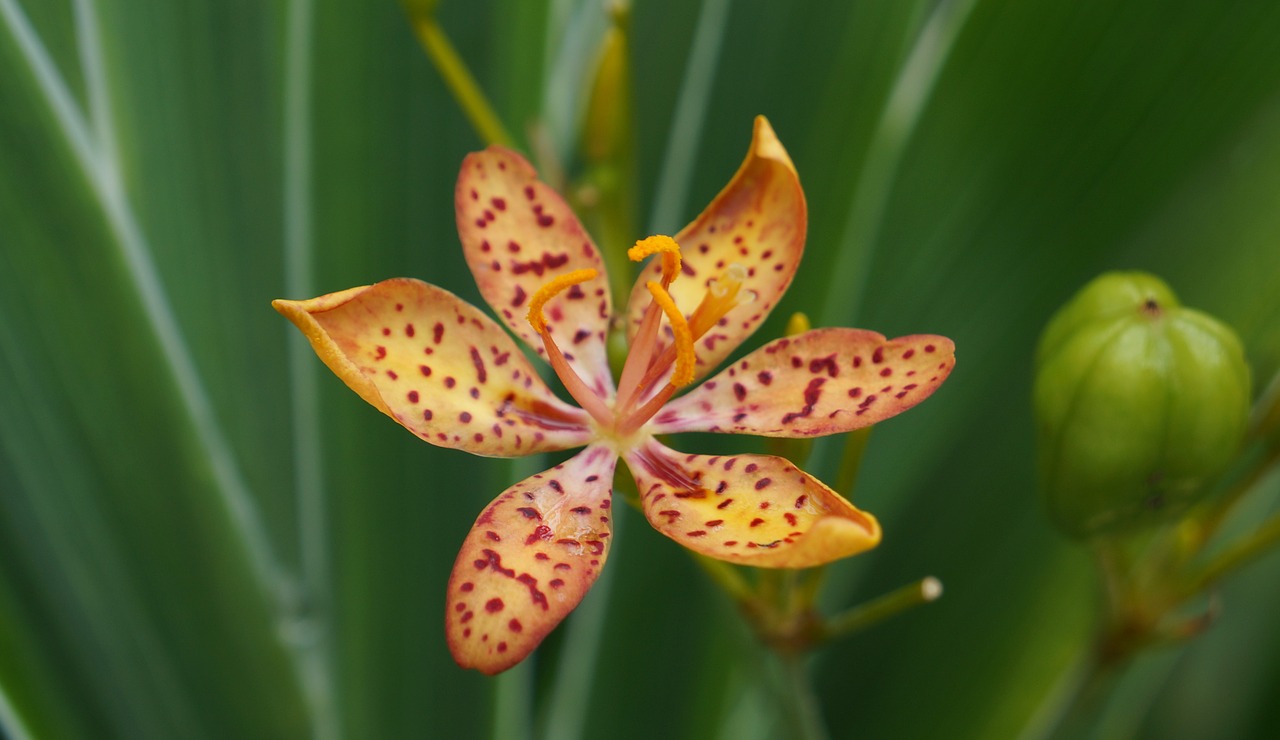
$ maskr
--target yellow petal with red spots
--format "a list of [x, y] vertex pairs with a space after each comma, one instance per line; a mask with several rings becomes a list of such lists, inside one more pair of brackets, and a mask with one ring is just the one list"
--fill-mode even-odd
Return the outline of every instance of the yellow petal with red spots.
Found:
[[915, 335], [889, 340], [876, 332], [844, 328], [826, 328], [775, 341], [742, 358], [688, 394], [668, 403], [652, 420], [650, 428], [654, 433], [697, 431], [740, 433], [777, 437], [805, 437], [831, 434], [869, 426], [901, 413], [929, 397], [949, 375], [955, 362], [953, 341], [936, 335]]
[[644, 513], [654, 527], [687, 548], [718, 559], [760, 567], [809, 568], [868, 550], [879, 543], [882, 531], [874, 517], [859, 510], [835, 492], [784, 458], [760, 455], [708, 456], [682, 454], [650, 439], [623, 456], [636, 479]]
[[[753, 139], [748, 154], [733, 178], [704, 211], [675, 237], [681, 248], [682, 263], [681, 274], [667, 290], [687, 317], [698, 307], [711, 282], [732, 265], [741, 265], [743, 278], [739, 295], [742, 302], [697, 341], [697, 377], [703, 376], [726, 358], [770, 313], [791, 282], [803, 252], [807, 226], [806, 202], [794, 165], [765, 117], [756, 117]], [[650, 297], [644, 283], [660, 279], [661, 260], [651, 260], [633, 289], [628, 307], [629, 329], [634, 336]]]
[[538, 180], [534, 168], [517, 153], [497, 146], [466, 156], [455, 188], [455, 204], [458, 228], [466, 260], [486, 301], [512, 331], [545, 358], [544, 344], [525, 319], [530, 298], [544, 285], [559, 275], [582, 269], [595, 269], [598, 277], [575, 286], [548, 301], [544, 310], [551, 333], [571, 366], [600, 397], [612, 396], [613, 384], [605, 352], [605, 338], [612, 310], [602, 257], [574, 213], [555, 190]]
[[272, 305], [302, 330], [321, 359], [360, 396], [429, 443], [489, 456], [516, 456], [580, 446], [589, 442], [588, 416], [579, 409], [562, 403], [546, 386], [509, 336], [490, 317], [446, 290], [413, 279], [399, 278], [302, 301], [276, 300]]
[[504, 670], [523, 660], [580, 601], [593, 584], [608, 554], [612, 528], [611, 489], [617, 454], [603, 447], [589, 447], [568, 461], [510, 487], [480, 515], [462, 547], [449, 580], [446, 602], [446, 640], [455, 659], [463, 668], [474, 668], [491, 675]]

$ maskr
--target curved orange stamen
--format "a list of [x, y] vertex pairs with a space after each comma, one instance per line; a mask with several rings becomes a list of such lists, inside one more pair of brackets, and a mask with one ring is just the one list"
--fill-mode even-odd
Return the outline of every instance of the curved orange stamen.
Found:
[[[714, 280], [710, 284], [701, 302], [692, 314], [688, 324], [691, 337], [691, 341], [695, 342], [714, 326], [730, 311], [742, 303], [749, 303], [756, 298], [750, 290], [743, 294], [741, 290], [746, 274], [746, 269], [735, 263], [727, 268]], [[667, 346], [657, 359], [651, 363], [648, 370], [637, 386], [639, 392], [644, 392], [653, 385], [669, 365], [677, 356], [678, 346]], [[739, 295], [743, 295], [744, 300], [739, 300]]]
[[661, 254], [663, 261], [663, 275], [662, 284], [664, 288], [670, 285], [679, 274], [681, 270], [681, 257], [679, 245], [670, 237], [662, 235], [654, 235], [639, 241], [627, 251], [628, 257], [631, 261], [638, 262], [653, 254]]
[[559, 276], [539, 288], [530, 301], [527, 319], [532, 328], [540, 335], [546, 333], [546, 321], [543, 311], [545, 304], [559, 293], [575, 285], [594, 279], [599, 273], [593, 269], [579, 269]]
[[675, 389], [689, 385], [694, 377], [695, 356], [693, 342], [693, 336], [686, 320], [665, 288], [657, 282], [650, 281], [645, 284], [655, 302], [665, 313], [671, 325], [675, 340], [675, 369], [669, 382]]

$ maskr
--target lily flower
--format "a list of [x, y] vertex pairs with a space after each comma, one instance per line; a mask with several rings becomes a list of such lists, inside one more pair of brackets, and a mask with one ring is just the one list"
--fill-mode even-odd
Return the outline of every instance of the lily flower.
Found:
[[486, 456], [518, 456], [583, 447], [574, 457], [508, 488], [481, 513], [462, 545], [448, 584], [445, 621], [448, 644], [458, 664], [493, 675], [518, 663], [581, 601], [605, 563], [612, 540], [612, 482], [619, 457], [633, 473], [644, 515], [658, 531], [695, 552], [730, 562], [760, 567], [797, 568], [821, 565], [874, 547], [882, 537], [878, 521], [784, 458], [754, 454], [708, 456], [678, 452], [658, 440], [659, 435], [696, 431], [802, 438], [849, 431], [890, 418], [924, 400], [947, 378], [954, 364], [954, 344], [942, 336], [916, 335], [890, 340], [872, 331], [831, 327], [769, 342], [681, 397], [675, 393], [716, 368], [765, 320], [790, 283], [803, 253], [807, 207], [795, 168], [767, 121], [758, 117], [749, 153], [731, 181], [698, 218], [673, 238], [658, 235], [638, 242], [628, 255], [637, 261], [652, 257], [630, 295], [626, 311], [629, 352], [616, 384], [605, 353], [613, 312], [601, 255], [573, 212], [520, 155], [496, 145], [464, 159], [454, 195], [463, 252], [481, 293], [506, 328], [548, 362], [577, 406], [559, 400], [509, 335], [488, 315], [440, 287], [403, 277], [302, 301], [278, 300], [272, 305], [305, 333], [320, 358], [359, 396], [427, 442]]

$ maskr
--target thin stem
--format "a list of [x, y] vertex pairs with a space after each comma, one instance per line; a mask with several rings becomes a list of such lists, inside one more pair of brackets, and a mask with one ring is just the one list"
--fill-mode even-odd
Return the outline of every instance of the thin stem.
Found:
[[1252, 532], [1235, 541], [1190, 578], [1181, 593], [1184, 598], [1189, 598], [1202, 592], [1221, 578], [1256, 558], [1274, 549], [1280, 541], [1280, 515], [1274, 515]]
[[1274, 446], [1255, 458], [1255, 462], [1238, 482], [1234, 484], [1219, 497], [1207, 514], [1198, 521], [1200, 542], [1206, 542], [1218, 531], [1238, 503], [1268, 474], [1280, 463], [1280, 446]]
[[715, 584], [725, 591], [727, 595], [740, 605], [754, 598], [754, 593], [752, 588], [739, 570], [729, 563], [690, 551], [695, 561]]
[[835, 480], [835, 490], [848, 498], [852, 498], [852, 492], [855, 486], [863, 457], [874, 427], [866, 427], [848, 433]]
[[827, 640], [864, 630], [888, 618], [913, 608], [934, 601], [942, 595], [942, 584], [937, 578], [930, 576], [902, 587], [863, 604], [852, 608], [828, 620], [822, 631], [822, 639]]
[[515, 147], [514, 140], [508, 132], [468, 68], [459, 55], [434, 17], [434, 3], [412, 2], [407, 0], [403, 3], [417, 37], [439, 72], [457, 103], [469, 120], [479, 137], [487, 143], [510, 147]]

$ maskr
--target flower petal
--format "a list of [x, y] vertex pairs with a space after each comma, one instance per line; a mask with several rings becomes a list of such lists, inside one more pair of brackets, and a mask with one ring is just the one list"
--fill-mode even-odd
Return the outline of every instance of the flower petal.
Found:
[[[803, 252], [807, 226], [807, 207], [795, 167], [765, 117], [757, 116], [750, 150], [734, 177], [697, 219], [675, 236], [682, 252], [682, 275], [668, 288], [677, 305], [688, 315], [698, 306], [710, 282], [735, 262], [746, 270], [741, 295], [755, 294], [754, 300], [740, 304], [697, 342], [696, 376], [702, 377], [726, 358], [770, 313], [791, 282]], [[634, 336], [650, 297], [644, 283], [661, 275], [661, 260], [652, 260], [633, 288], [628, 308], [629, 332]]]
[[656, 434], [690, 431], [743, 433], [776, 437], [807, 437], [837, 433], [868, 426], [901, 413], [929, 397], [948, 376], [955, 364], [953, 341], [936, 335], [913, 335], [890, 340], [873, 331], [829, 327], [772, 342], [741, 359], [688, 394], [668, 403], [654, 418], [649, 429]]
[[813, 477], [783, 458], [760, 455], [715, 456], [687, 455], [663, 446], [651, 438], [624, 457], [635, 477], [645, 515], [656, 529], [691, 550], [723, 560], [761, 567], [812, 567], [865, 551], [878, 544], [881, 534], [878, 522]]
[[399, 278], [302, 301], [276, 300], [272, 305], [301, 329], [325, 364], [364, 399], [428, 442], [482, 455], [515, 456], [585, 445], [590, 439], [587, 414], [562, 402], [549, 390], [509, 336], [485, 314], [446, 290], [413, 279]]
[[461, 549], [449, 581], [446, 602], [446, 638], [454, 658], [463, 668], [474, 668], [491, 675], [512, 667], [535, 649], [545, 636], [577, 605], [594, 582], [608, 554], [611, 530], [611, 489], [617, 453], [595, 445], [553, 469], [524, 480], [505, 491], [480, 515]]
[[454, 192], [458, 229], [467, 262], [483, 296], [510, 330], [545, 358], [543, 342], [526, 321], [529, 299], [552, 278], [579, 269], [595, 269], [598, 276], [551, 299], [544, 308], [552, 335], [577, 373], [602, 397], [612, 396], [613, 384], [605, 352], [605, 339], [612, 310], [603, 259], [574, 213], [555, 190], [538, 180], [534, 169], [520, 154], [495, 146], [465, 157]]

